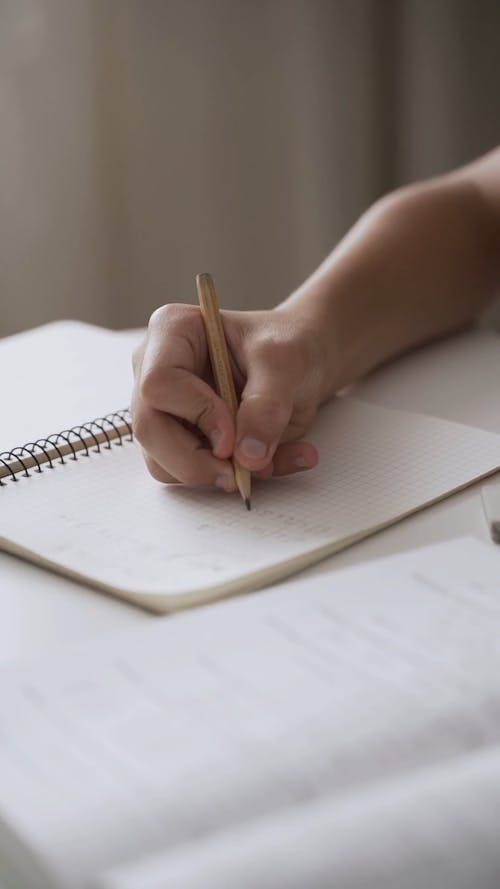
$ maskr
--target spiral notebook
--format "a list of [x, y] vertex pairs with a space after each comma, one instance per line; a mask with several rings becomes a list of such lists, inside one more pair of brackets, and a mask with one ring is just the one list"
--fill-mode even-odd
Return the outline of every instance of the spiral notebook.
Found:
[[[0, 454], [0, 548], [157, 612], [174, 610], [261, 587], [293, 573], [447, 495], [500, 468], [500, 435], [461, 425], [344, 398], [333, 401], [322, 409], [311, 436], [320, 453], [320, 464], [312, 473], [255, 484], [250, 514], [244, 509], [240, 499], [222, 492], [161, 485], [149, 477], [131, 433], [129, 412], [118, 407], [92, 421], [85, 418], [60, 432], [41, 429], [39, 435]], [[110, 394], [109, 368], [121, 368], [125, 347], [119, 335], [86, 329], [84, 350], [93, 356], [87, 374], [73, 375], [73, 394], [66, 392], [68, 406], [91, 397], [100, 400], [99, 378], [107, 398]], [[23, 364], [27, 382], [36, 378], [36, 362], [26, 368], [26, 362], [33, 353], [33, 342]], [[122, 396], [124, 379], [119, 374], [113, 390]], [[11, 353], [11, 371], [23, 343]], [[75, 378], [85, 390], [85, 398], [75, 390]], [[45, 397], [43, 387], [35, 395], [39, 403]], [[55, 342], [51, 344], [53, 361], [58, 348]]]

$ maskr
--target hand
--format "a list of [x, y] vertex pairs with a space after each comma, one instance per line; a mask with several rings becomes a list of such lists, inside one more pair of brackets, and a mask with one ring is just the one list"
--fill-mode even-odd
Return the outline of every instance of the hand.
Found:
[[236, 489], [230, 458], [234, 455], [240, 463], [260, 478], [288, 474], [313, 468], [318, 460], [316, 448], [301, 438], [313, 421], [319, 402], [322, 383], [322, 361], [319, 340], [314, 329], [303, 324], [296, 312], [283, 306], [273, 310], [252, 312], [222, 311], [222, 317], [236, 386], [241, 402], [235, 422], [227, 406], [214, 390], [204, 326], [199, 307], [173, 304], [161, 307], [152, 315], [144, 342], [134, 355], [135, 384], [132, 405], [133, 432], [143, 447], [146, 462], [152, 476], [164, 483], [181, 482], [192, 485], [215, 485], [229, 492]]

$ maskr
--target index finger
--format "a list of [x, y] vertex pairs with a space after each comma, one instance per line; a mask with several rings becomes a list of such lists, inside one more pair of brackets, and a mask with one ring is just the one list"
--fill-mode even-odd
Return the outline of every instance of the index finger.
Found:
[[191, 306], [164, 307], [165, 311], [158, 317], [153, 316], [137, 376], [138, 398], [150, 407], [187, 421], [199, 429], [210, 442], [215, 455], [223, 460], [232, 454], [234, 444], [234, 420], [228, 407], [201, 375], [207, 374], [209, 364], [208, 353], [203, 323], [199, 309]]

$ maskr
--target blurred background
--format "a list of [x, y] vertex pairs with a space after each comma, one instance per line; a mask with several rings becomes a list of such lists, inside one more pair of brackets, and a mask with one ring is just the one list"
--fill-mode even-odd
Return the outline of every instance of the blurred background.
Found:
[[282, 299], [301, 282], [370, 203], [395, 186], [448, 170], [500, 143], [500, 3], [496, 0], [0, 0], [0, 335], [56, 318], [72, 317], [118, 328], [144, 324], [155, 307], [167, 301], [194, 302], [194, 274], [203, 269], [214, 273], [222, 306], [264, 308]]

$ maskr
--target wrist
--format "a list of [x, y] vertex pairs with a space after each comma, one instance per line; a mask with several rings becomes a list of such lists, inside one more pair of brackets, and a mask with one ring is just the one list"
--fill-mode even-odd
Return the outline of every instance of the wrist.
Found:
[[327, 260], [302, 286], [273, 310], [282, 316], [293, 320], [299, 331], [299, 337], [304, 341], [309, 340], [311, 353], [311, 361], [315, 363], [318, 374], [319, 402], [323, 403], [352, 381], [356, 375], [354, 368], [354, 326], [349, 320], [349, 306], [348, 291], [341, 284]]

